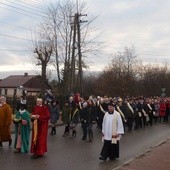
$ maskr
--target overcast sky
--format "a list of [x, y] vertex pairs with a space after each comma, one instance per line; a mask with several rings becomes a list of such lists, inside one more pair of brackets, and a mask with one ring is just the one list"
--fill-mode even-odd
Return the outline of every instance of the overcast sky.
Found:
[[[103, 32], [101, 40], [107, 42], [108, 46], [105, 54], [98, 56], [99, 57], [94, 56], [86, 59], [90, 66], [90, 70], [101, 70], [110, 62], [110, 54], [120, 51], [123, 51], [125, 47], [129, 47], [134, 46], [139, 57], [145, 62], [155, 62], [160, 63], [165, 62], [170, 63], [170, 24], [169, 20], [170, 16], [170, 0], [86, 0], [88, 9], [87, 12], [88, 15], [98, 16], [94, 23], [94, 27]], [[31, 39], [32, 37], [30, 29], [35, 29], [42, 19], [42, 13], [48, 6], [50, 2], [55, 2], [55, 0], [47, 1], [49, 0], [0, 0], [0, 11], [1, 9], [0, 18], [0, 70], [0, 78], [3, 78], [9, 75], [23, 73], [27, 71], [32, 74], [36, 74], [38, 68], [35, 64], [35, 60], [32, 60], [33, 56], [32, 52], [29, 50], [31, 45]]]

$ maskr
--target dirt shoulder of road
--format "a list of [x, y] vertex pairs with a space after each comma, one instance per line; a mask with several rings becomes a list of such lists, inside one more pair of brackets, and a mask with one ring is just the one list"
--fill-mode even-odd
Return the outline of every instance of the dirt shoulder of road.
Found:
[[129, 162], [118, 168], [118, 170], [170, 170], [170, 138], [168, 138], [168, 139], [154, 147], [149, 150], [138, 157], [134, 159]]

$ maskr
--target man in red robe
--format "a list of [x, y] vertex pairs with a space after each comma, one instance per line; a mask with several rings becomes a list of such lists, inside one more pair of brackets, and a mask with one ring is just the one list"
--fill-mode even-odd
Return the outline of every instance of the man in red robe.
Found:
[[47, 107], [43, 105], [42, 104], [42, 99], [40, 98], [38, 98], [36, 102], [36, 106], [33, 108], [33, 112], [31, 114], [31, 118], [33, 123], [32, 134], [31, 151], [32, 154], [33, 152], [32, 158], [35, 159], [43, 156], [46, 151], [47, 153], [47, 142], [48, 126], [48, 122], [50, 118], [50, 114]]

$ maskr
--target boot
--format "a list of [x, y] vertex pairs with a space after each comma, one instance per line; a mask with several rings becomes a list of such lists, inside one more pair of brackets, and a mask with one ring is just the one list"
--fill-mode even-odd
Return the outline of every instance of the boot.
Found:
[[56, 127], [54, 127], [54, 136], [56, 133]]
[[89, 140], [87, 141], [92, 142], [93, 142], [93, 133], [91, 131], [89, 134]]
[[12, 138], [9, 142], [9, 147], [10, 147], [12, 143]]
[[62, 136], [62, 137], [66, 137], [68, 135], [64, 132]]
[[73, 130], [72, 135], [72, 137], [76, 137], [76, 132], [77, 134], [76, 130]]
[[50, 134], [52, 135], [53, 133], [53, 128], [52, 126]]
[[65, 136], [69, 135], [69, 126], [65, 126], [65, 130], [63, 136], [63, 137], [67, 137]]
[[49, 134], [54, 135], [55, 131], [55, 127], [52, 127], [51, 132], [51, 133]]
[[4, 147], [3, 146], [1, 141], [0, 144], [0, 148]]
[[65, 129], [65, 133], [68, 134], [69, 134], [69, 130], [70, 132], [69, 128], [70, 130], [69, 126], [66, 126]]

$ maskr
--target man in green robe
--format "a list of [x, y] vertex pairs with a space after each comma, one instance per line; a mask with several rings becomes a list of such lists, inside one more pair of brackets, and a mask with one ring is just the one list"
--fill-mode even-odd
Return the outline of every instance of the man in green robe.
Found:
[[30, 115], [29, 113], [25, 108], [23, 104], [21, 104], [19, 108], [19, 111], [17, 111], [13, 118], [13, 121], [15, 125], [15, 132], [14, 149], [15, 147], [14, 153], [18, 153], [20, 152], [24, 153], [28, 153], [29, 149], [29, 144], [30, 128]]

